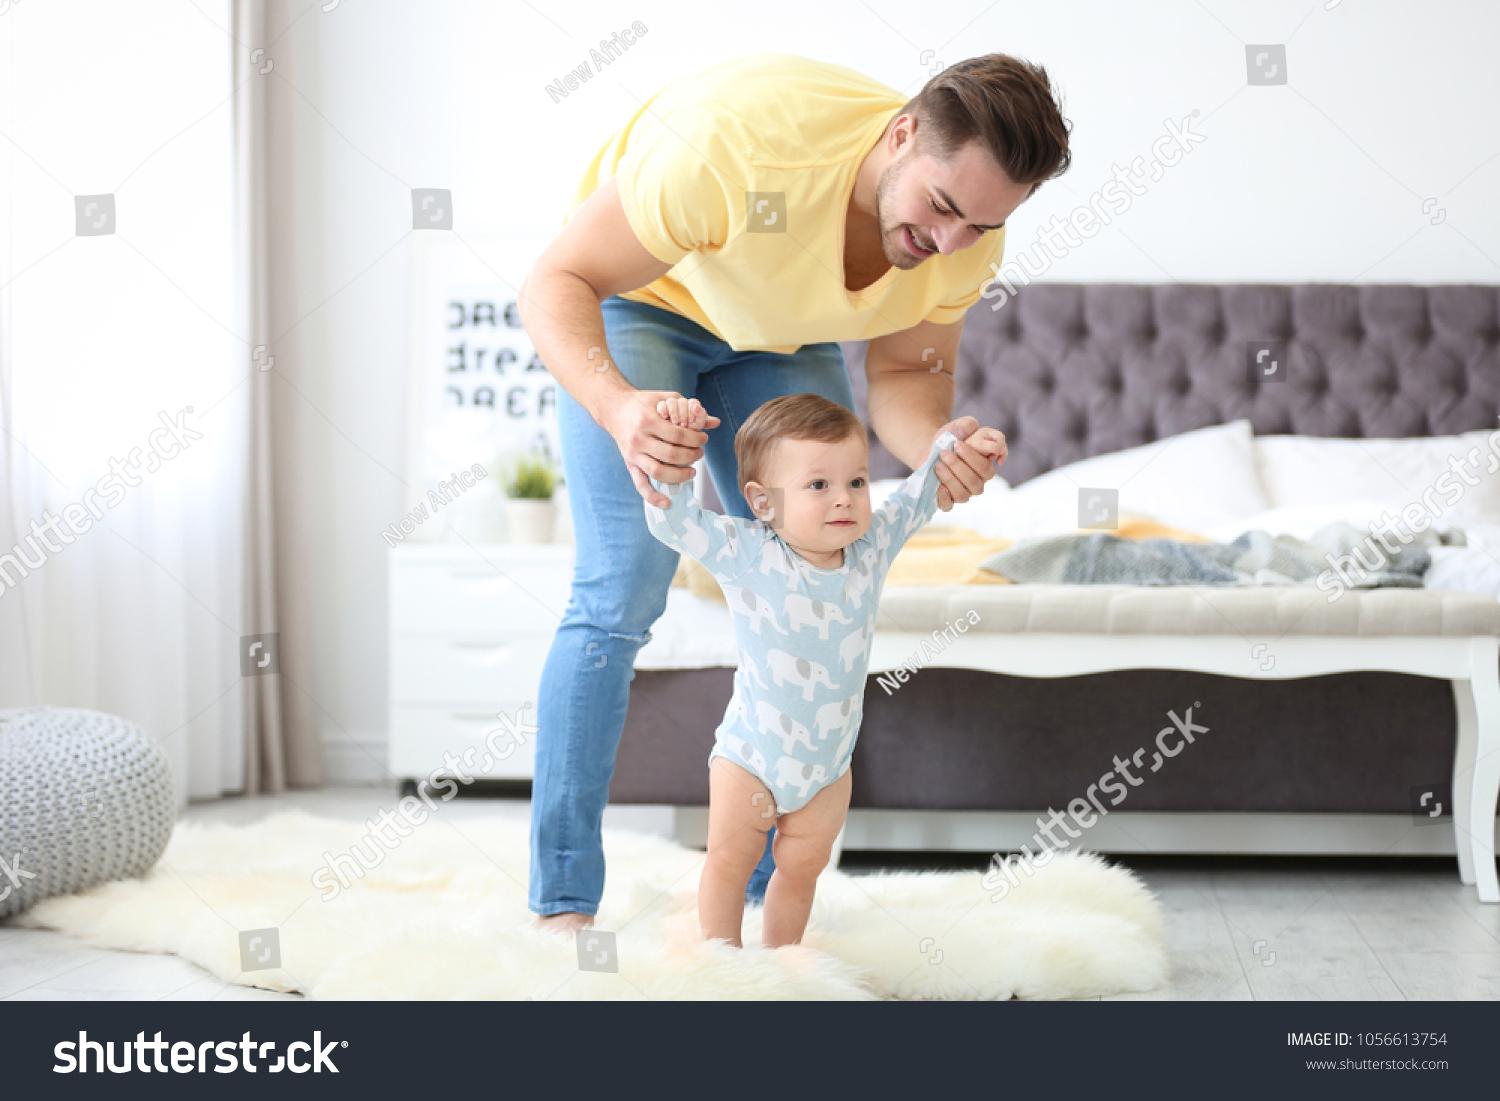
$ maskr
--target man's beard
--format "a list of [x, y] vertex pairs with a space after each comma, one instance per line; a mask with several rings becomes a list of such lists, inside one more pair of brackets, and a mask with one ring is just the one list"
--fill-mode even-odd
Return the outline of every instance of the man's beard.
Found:
[[[910, 154], [906, 159], [888, 166], [878, 182], [875, 200], [876, 212], [882, 250], [887, 261], [899, 269], [910, 270], [925, 260], [912, 254], [905, 245], [903, 227], [901, 223], [886, 224], [883, 212], [884, 202], [892, 196], [896, 186], [910, 159]], [[925, 246], [925, 242], [916, 237], [918, 246]]]

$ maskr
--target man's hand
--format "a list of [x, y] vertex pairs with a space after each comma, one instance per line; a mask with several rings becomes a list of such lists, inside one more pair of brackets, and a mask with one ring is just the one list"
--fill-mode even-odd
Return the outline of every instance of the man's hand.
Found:
[[983, 483], [995, 477], [995, 467], [1004, 462], [1008, 451], [1003, 434], [993, 428], [979, 428], [976, 417], [964, 416], [945, 424], [936, 435], [951, 431], [960, 441], [954, 449], [943, 452], [936, 469], [940, 484], [937, 497], [939, 510], [950, 511], [954, 504], [966, 502], [970, 497], [983, 492]]
[[672, 391], [637, 390], [625, 401], [614, 407], [606, 428], [617, 444], [633, 482], [644, 500], [660, 508], [669, 508], [670, 500], [651, 486], [648, 477], [667, 483], [683, 483], [694, 476], [693, 466], [703, 455], [702, 444], [707, 441], [706, 429], [717, 427], [721, 419], [702, 413], [700, 428], [678, 426], [659, 410], [660, 403], [675, 401], [686, 403], [687, 399]]

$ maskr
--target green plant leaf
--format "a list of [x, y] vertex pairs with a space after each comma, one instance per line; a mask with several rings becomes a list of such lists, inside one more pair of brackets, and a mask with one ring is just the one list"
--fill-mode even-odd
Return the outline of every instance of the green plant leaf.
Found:
[[528, 455], [518, 460], [504, 476], [504, 486], [506, 495], [511, 498], [548, 500], [552, 498], [557, 481], [556, 471], [549, 459], [541, 455]]

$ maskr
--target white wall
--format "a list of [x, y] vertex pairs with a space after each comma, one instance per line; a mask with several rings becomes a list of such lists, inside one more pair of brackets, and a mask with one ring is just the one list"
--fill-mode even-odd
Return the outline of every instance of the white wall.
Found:
[[[491, 3], [474, 0], [346, 0], [328, 13], [303, 1], [273, 3], [273, 252], [278, 401], [277, 456], [284, 615], [282, 656], [295, 716], [323, 731], [332, 777], [383, 776], [386, 680], [384, 528], [403, 515], [411, 187], [451, 187], [460, 236], [554, 226], [579, 171], [610, 132], [665, 80], [720, 59], [765, 49], [797, 52], [854, 67], [912, 94], [936, 65], [995, 50], [1042, 62], [1062, 89], [1074, 127], [1072, 172], [1043, 189], [1012, 218], [1008, 256], [1030, 245], [1039, 224], [1069, 213], [1166, 132], [1164, 122], [1199, 112], [1191, 128], [1206, 137], [1101, 232], [1053, 262], [1046, 279], [1143, 281], [1500, 282], [1500, 71], [1492, 62], [1500, 34], [1500, 5], [1479, 0], [1426, 3], [1361, 0], [1180, 0], [1019, 3], [767, 2]], [[594, 79], [556, 103], [543, 87], [587, 60], [590, 46], [639, 19], [648, 33]], [[1288, 85], [1247, 87], [1245, 44], [1286, 43]]]

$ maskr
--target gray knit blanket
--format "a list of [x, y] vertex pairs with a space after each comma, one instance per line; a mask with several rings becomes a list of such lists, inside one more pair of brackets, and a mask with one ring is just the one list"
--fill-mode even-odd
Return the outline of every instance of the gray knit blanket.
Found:
[[[1017, 583], [1248, 586], [1314, 585], [1326, 573], [1322, 588], [1334, 585], [1345, 588], [1420, 587], [1431, 560], [1426, 546], [1467, 545], [1463, 531], [1456, 529], [1439, 532], [1430, 527], [1407, 544], [1387, 531], [1384, 540], [1340, 520], [1320, 528], [1307, 540], [1253, 529], [1229, 543], [1191, 543], [1162, 538], [1130, 540], [1103, 531], [1022, 540], [979, 564]], [[1414, 535], [1408, 528], [1400, 528], [1401, 535]]]

